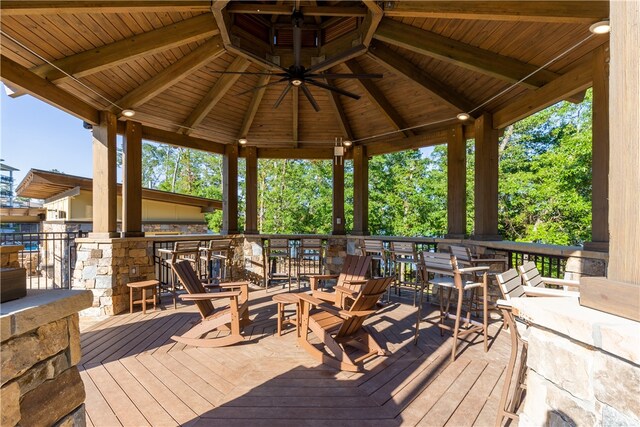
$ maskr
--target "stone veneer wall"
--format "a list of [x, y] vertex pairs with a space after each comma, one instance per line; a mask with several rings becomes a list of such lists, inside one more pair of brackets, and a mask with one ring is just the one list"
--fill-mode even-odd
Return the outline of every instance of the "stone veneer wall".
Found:
[[84, 405], [85, 389], [77, 367], [81, 357], [79, 322], [77, 311], [89, 305], [90, 295], [85, 292], [61, 291], [31, 291], [27, 297], [3, 304], [2, 325], [2, 341], [0, 347], [1, 382], [0, 397], [0, 426], [45, 426], [49, 425], [64, 426], [84, 426], [86, 422]]

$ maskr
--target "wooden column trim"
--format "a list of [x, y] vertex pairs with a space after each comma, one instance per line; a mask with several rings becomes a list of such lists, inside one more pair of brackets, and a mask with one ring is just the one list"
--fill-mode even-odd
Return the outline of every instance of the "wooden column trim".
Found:
[[485, 113], [475, 120], [475, 201], [475, 226], [473, 238], [477, 240], [502, 240], [498, 233], [498, 131], [492, 128], [492, 115]]
[[368, 222], [368, 160], [366, 147], [362, 146], [356, 146], [353, 150], [354, 174], [354, 222], [352, 234], [357, 235], [369, 235]]
[[596, 49], [593, 56], [593, 89], [592, 112], [592, 240], [584, 244], [585, 249], [592, 250], [608, 251], [609, 235], [608, 213], [609, 181], [609, 45], [605, 44]]
[[245, 234], [259, 234], [258, 221], [258, 189], [257, 191], [258, 176], [257, 147], [247, 147], [245, 151], [246, 155], [246, 211], [245, 216], [246, 220], [245, 225]]
[[238, 233], [238, 147], [235, 145], [226, 145], [223, 157], [223, 215], [222, 234], [234, 234]]
[[139, 237], [144, 235], [142, 227], [142, 124], [132, 121], [125, 122], [125, 131], [123, 139], [123, 174], [122, 197], [122, 237]]
[[93, 176], [92, 207], [93, 229], [89, 237], [98, 238], [107, 238], [118, 237], [117, 228], [117, 212], [116, 151], [117, 119], [115, 115], [107, 111], [100, 111], [100, 124], [93, 126]]
[[344, 161], [341, 160], [338, 165], [334, 159], [332, 168], [333, 172], [333, 218], [332, 235], [344, 235], [345, 233], [344, 184]]
[[611, 54], [610, 81], [610, 111], [609, 216], [610, 240], [607, 279], [640, 285], [640, 263], [638, 259], [640, 252], [640, 202], [638, 198], [638, 188], [640, 188], [640, 145], [638, 141], [638, 130], [640, 126], [640, 64], [637, 48], [640, 42], [640, 1], [615, 1], [610, 3], [612, 31], [610, 35]]
[[447, 207], [448, 223], [448, 229], [445, 238], [462, 239], [466, 237], [466, 142], [464, 136], [464, 130], [462, 125], [458, 125], [447, 131], [447, 173], [448, 179], [447, 183], [448, 189], [447, 197], [448, 201]]

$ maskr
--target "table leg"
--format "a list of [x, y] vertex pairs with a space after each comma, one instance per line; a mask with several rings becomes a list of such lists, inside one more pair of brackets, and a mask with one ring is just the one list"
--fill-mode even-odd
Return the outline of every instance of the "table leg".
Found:
[[146, 308], [147, 294], [147, 290], [146, 288], [142, 288], [141, 290], [142, 302], [143, 314], [146, 314]]
[[130, 314], [134, 313], [133, 312], [133, 288], [130, 288]]

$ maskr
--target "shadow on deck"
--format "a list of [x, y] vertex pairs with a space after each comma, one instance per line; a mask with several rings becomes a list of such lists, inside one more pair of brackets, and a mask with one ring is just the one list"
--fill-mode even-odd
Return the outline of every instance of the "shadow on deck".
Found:
[[103, 426], [128, 425], [292, 425], [372, 425], [485, 426], [494, 424], [510, 344], [498, 321], [490, 327], [491, 348], [484, 354], [481, 338], [471, 334], [470, 341], [461, 343], [457, 359], [450, 364], [451, 334], [441, 337], [437, 327], [423, 322], [418, 346], [413, 344], [416, 309], [410, 305], [393, 302], [367, 321], [385, 340], [392, 356], [374, 358], [366, 364], [364, 373], [339, 372], [317, 363], [298, 345], [292, 328], [279, 338], [275, 333], [276, 305], [270, 301], [275, 292], [256, 291], [251, 293], [251, 325], [245, 329], [246, 340], [242, 344], [223, 348], [194, 348], [173, 342], [169, 337], [187, 329], [199, 316], [193, 306], [171, 307], [156, 311], [115, 316], [82, 332], [83, 357], [80, 368], [87, 394], [86, 405], [88, 425]]

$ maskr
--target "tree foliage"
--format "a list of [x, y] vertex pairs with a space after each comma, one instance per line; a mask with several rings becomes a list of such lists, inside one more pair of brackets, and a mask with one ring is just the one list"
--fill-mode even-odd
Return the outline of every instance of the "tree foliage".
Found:
[[[508, 127], [500, 140], [499, 220], [500, 232], [505, 239], [558, 244], [578, 244], [590, 239], [591, 209], [591, 95], [589, 91], [584, 102], [578, 105], [563, 102]], [[369, 228], [372, 235], [441, 236], [447, 232], [447, 146], [441, 145], [429, 150], [413, 150], [373, 157], [369, 164]], [[258, 224], [260, 233], [326, 234], [331, 232], [332, 216], [332, 161], [282, 160], [260, 159], [258, 163]], [[222, 199], [222, 159], [217, 155], [150, 143], [143, 143], [143, 184], [152, 188], [216, 199]], [[467, 142], [467, 231], [473, 233], [473, 208], [474, 148], [473, 141]], [[349, 232], [353, 223], [353, 163], [345, 161], [345, 226]], [[242, 158], [239, 167], [239, 227], [243, 229], [245, 198], [245, 167]], [[221, 230], [222, 212], [206, 214], [210, 229], [215, 232]]]

